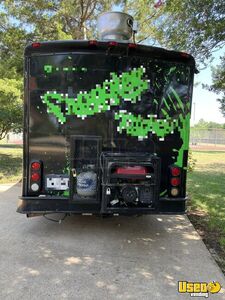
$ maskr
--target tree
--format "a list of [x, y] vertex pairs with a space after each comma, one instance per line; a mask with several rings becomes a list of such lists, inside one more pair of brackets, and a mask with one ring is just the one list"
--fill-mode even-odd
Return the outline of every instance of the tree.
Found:
[[186, 51], [192, 54], [201, 63], [210, 58], [214, 50], [225, 45], [225, 9], [224, 0], [204, 0], [206, 1], [198, 0], [166, 0], [164, 6], [164, 12], [159, 30], [160, 34], [158, 36], [162, 45], [182, 51]]
[[21, 131], [22, 125], [22, 105], [21, 98], [22, 82], [15, 79], [0, 79], [0, 108], [1, 106], [0, 115], [0, 140], [4, 138], [9, 131], [17, 132]]
[[9, 131], [17, 132], [21, 131], [22, 127], [22, 88], [23, 52], [23, 45], [25, 45], [25, 39], [26, 33], [22, 28], [17, 28], [14, 24], [10, 24], [4, 12], [0, 13], [0, 108], [1, 106], [0, 115], [0, 140], [4, 138]]
[[[163, 13], [161, 17], [161, 22], [156, 23], [158, 26], [158, 32], [155, 37], [157, 38], [161, 45], [181, 51], [185, 51], [193, 55], [197, 61], [198, 66], [202, 67], [212, 58], [213, 52], [225, 45], [225, 9], [224, 0], [172, 0], [168, 0], [164, 2]], [[221, 64], [212, 70], [212, 74], [213, 84], [208, 89], [219, 94], [220, 109], [224, 117], [225, 115], [225, 53], [221, 60]]]
[[18, 0], [0, 0], [0, 103], [1, 107], [0, 116], [0, 140], [10, 131], [19, 131], [22, 127], [22, 88], [23, 66], [23, 52], [26, 45], [29, 41], [39, 40], [76, 39], [91, 38], [94, 31], [96, 19], [96, 15], [105, 10], [109, 9], [114, 2], [107, 0], [98, 1], [94, 0], [32, 0], [28, 1]]
[[208, 122], [201, 118], [198, 122], [198, 124], [197, 122], [194, 126], [194, 128], [206, 129], [208, 124]]
[[113, 4], [119, 1], [100, 0], [102, 1], [92, 0], [32, 0], [28, 1], [18, 0], [1, 0], [0, 2], [3, 6], [6, 14], [11, 16], [16, 19], [20, 28], [28, 28], [33, 34], [33, 39], [45, 39], [49, 40], [58, 39], [83, 39], [91, 36], [95, 27], [96, 21], [96, 17], [98, 14], [111, 8]]
[[160, 19], [164, 12], [165, 7], [161, 0], [157, 1], [153, 0], [138, 0], [140, 1], [132, 0], [121, 1], [121, 9], [125, 12], [133, 16], [134, 20], [138, 22], [138, 28], [137, 35], [136, 39], [138, 43], [143, 43], [149, 42], [153, 44], [159, 43], [161, 35], [161, 33], [158, 29], [160, 26]]
[[225, 9], [224, 0], [207, 0], [203, 1], [199, 0], [142, 0], [138, 1], [132, 0], [116, 0], [112, 1], [106, 0], [33, 0], [28, 1], [20, 0], [0, 0], [4, 14], [12, 19], [17, 27], [30, 33], [30, 39], [66, 39], [71, 38], [76, 39], [91, 38], [95, 32], [96, 18], [98, 14], [110, 9], [116, 4], [119, 9], [129, 13], [140, 23], [139, 30], [139, 40], [145, 40], [149, 38], [162, 46], [168, 47], [179, 50], [187, 51], [197, 57], [201, 62], [210, 57], [215, 48], [220, 47], [225, 44]]
[[222, 124], [210, 121], [210, 122], [205, 121], [204, 119], [200, 119], [197, 124], [195, 124], [193, 128], [198, 129], [212, 129], [221, 128], [219, 129], [223, 128], [225, 124]]
[[[158, 1], [153, 4], [153, 1], [140, 1], [126, 0], [124, 8], [126, 11], [135, 13], [135, 16], [141, 24], [139, 36], [141, 41], [145, 41], [145, 39], [151, 37], [151, 42], [155, 42], [164, 47], [187, 52], [193, 55], [197, 61], [198, 67], [203, 67], [212, 58], [213, 52], [225, 45], [225, 9], [224, 0], [176, 0]], [[220, 109], [224, 117], [225, 115], [225, 55], [221, 60], [221, 64], [212, 70], [213, 84], [208, 89], [219, 94]]]
[[218, 102], [220, 103], [220, 110], [224, 117], [225, 117], [225, 54], [222, 58], [221, 56], [221, 64], [216, 67], [212, 68], [212, 85], [209, 87], [208, 88], [209, 90], [219, 94]]

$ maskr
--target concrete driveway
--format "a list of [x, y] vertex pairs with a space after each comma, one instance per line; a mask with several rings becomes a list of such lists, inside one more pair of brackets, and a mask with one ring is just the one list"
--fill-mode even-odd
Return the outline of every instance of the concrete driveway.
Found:
[[[189, 294], [178, 294], [177, 287], [178, 280], [193, 281], [219, 281], [225, 288], [225, 278], [209, 253], [193, 227], [185, 216], [154, 216], [132, 217], [116, 217], [105, 219], [88, 216], [75, 216], [69, 217], [60, 224], [48, 221], [42, 217], [27, 219], [25, 215], [16, 214], [17, 197], [20, 193], [20, 186], [0, 186], [0, 271], [0, 299], [124, 299], [167, 299], [171, 300], [182, 299], [192, 299]], [[225, 299], [224, 289], [220, 294], [208, 296], [211, 299]]]

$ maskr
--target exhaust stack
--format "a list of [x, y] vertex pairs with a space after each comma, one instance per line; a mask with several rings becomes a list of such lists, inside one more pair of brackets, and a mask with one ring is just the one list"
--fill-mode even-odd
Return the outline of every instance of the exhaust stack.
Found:
[[107, 12], [100, 15], [97, 20], [97, 27], [99, 35], [100, 40], [128, 41], [130, 40], [132, 36], [134, 31], [133, 28], [133, 17], [125, 13], [119, 12]]

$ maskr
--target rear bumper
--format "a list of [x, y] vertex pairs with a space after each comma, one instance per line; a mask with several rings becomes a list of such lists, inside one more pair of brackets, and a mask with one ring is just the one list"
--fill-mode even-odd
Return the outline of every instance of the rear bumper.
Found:
[[60, 212], [67, 213], [80, 214], [84, 213], [101, 214], [118, 214], [122, 215], [143, 214], [184, 214], [186, 211], [186, 203], [187, 197], [183, 198], [168, 198], [164, 197], [159, 199], [157, 206], [153, 208], [131, 207], [133, 208], [113, 208], [109, 211], [105, 212], [101, 211], [101, 207], [100, 203], [76, 203], [71, 201], [67, 198], [63, 197], [20, 197], [18, 205], [17, 212], [25, 214], [42, 214]]

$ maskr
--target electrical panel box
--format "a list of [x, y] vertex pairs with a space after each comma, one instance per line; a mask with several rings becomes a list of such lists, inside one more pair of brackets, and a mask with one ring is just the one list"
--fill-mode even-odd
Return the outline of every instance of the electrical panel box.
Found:
[[64, 191], [69, 189], [69, 176], [67, 175], [47, 174], [45, 180], [45, 187], [47, 190], [51, 190]]

